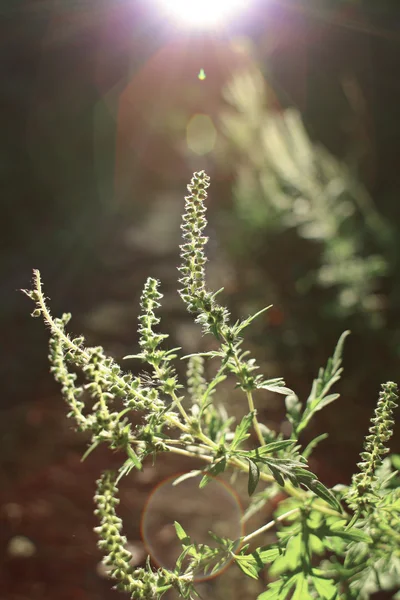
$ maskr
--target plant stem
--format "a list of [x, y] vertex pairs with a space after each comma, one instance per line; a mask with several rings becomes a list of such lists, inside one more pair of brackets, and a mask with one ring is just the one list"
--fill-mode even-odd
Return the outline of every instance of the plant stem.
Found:
[[[265, 445], [265, 441], [260, 428], [257, 418], [256, 414], [254, 414], [253, 421], [254, 430], [255, 430], [258, 440], [261, 446]], [[249, 409], [251, 412], [255, 411], [254, 403], [252, 395], [253, 394], [249, 391], [246, 392], [248, 403]]]
[[[246, 394], [249, 408], [250, 412], [254, 412], [253, 421], [253, 426], [257, 436], [260, 446], [263, 446], [265, 443], [265, 441], [260, 428], [257, 417], [255, 413], [255, 408], [252, 393], [251, 391], [247, 391]], [[234, 360], [239, 373], [240, 371], [240, 362], [237, 355], [237, 350], [235, 350], [233, 354]], [[225, 337], [225, 343], [228, 343]]]
[[39, 271], [35, 269], [33, 273], [34, 273], [34, 282], [36, 290], [38, 293], [38, 298], [37, 302], [39, 303], [45, 321], [52, 331], [56, 333], [59, 338], [61, 338], [65, 345], [70, 349], [75, 351], [79, 350], [82, 358], [87, 361], [91, 360], [89, 354], [85, 351], [77, 347], [67, 335], [55, 324], [53, 319], [45, 303], [42, 288], [41, 280]]
[[242, 543], [244, 544], [260, 534], [273, 528], [278, 522], [282, 522], [290, 516], [296, 514], [300, 512], [300, 508], [296, 508], [292, 509], [273, 520], [269, 522], [263, 526], [249, 534], [242, 539]]
[[213, 463], [213, 457], [211, 456], [195, 453], [197, 452], [190, 451], [172, 446], [170, 446], [167, 444], [164, 446], [170, 451], [184, 456], [188, 456], [194, 458], [199, 458], [209, 463]]

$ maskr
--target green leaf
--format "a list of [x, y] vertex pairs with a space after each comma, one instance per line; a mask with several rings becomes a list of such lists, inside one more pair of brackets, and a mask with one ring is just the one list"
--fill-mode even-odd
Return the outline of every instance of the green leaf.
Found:
[[302, 531], [296, 535], [291, 536], [287, 544], [286, 549], [284, 555], [278, 558], [274, 563], [271, 569], [274, 573], [286, 571], [294, 571], [300, 565], [303, 552], [303, 544]]
[[248, 576], [257, 579], [258, 577], [258, 573], [264, 568], [265, 564], [273, 562], [279, 555], [279, 548], [263, 547], [259, 548], [251, 554], [244, 554], [248, 546], [242, 549], [240, 554], [235, 556], [236, 565]]
[[301, 417], [302, 404], [296, 394], [291, 394], [285, 397], [286, 415], [288, 419], [294, 426], [295, 432], [298, 423]]
[[257, 600], [286, 600], [289, 593], [296, 583], [298, 575], [294, 574], [285, 580], [279, 580], [269, 584], [267, 590], [257, 597]]
[[142, 470], [142, 466], [139, 459], [134, 451], [131, 446], [127, 445], [127, 453], [133, 464], [138, 470]]
[[311, 407], [312, 411], [313, 414], [319, 411], [323, 408], [331, 403], [341, 396], [339, 395], [341, 394], [335, 393], [324, 397], [320, 400], [316, 398], [315, 404], [316, 405]]
[[254, 416], [254, 412], [251, 412], [242, 419], [240, 424], [236, 428], [233, 439], [231, 445], [230, 450], [233, 451], [244, 441], [251, 435], [248, 432], [252, 424], [252, 421]]
[[342, 371], [341, 365], [344, 342], [350, 332], [346, 331], [340, 336], [333, 355], [334, 356], [328, 359], [326, 367], [319, 370], [318, 377], [314, 380], [310, 394], [306, 402], [306, 406], [300, 422], [296, 427], [296, 431], [297, 435], [305, 429], [313, 415], [320, 410], [338, 398], [340, 394], [335, 394], [327, 395], [332, 386], [340, 379]]
[[292, 446], [297, 443], [297, 440], [278, 440], [257, 448], [251, 451], [245, 453], [245, 456], [250, 458], [254, 458], [254, 459], [286, 449]]
[[364, 542], [372, 545], [373, 541], [369, 535], [363, 531], [359, 529], [354, 528], [348, 529], [340, 529], [335, 527], [335, 525], [332, 525], [326, 535], [331, 535], [342, 538], [347, 541]]
[[337, 370], [341, 364], [342, 360], [343, 350], [345, 340], [351, 332], [350, 330], [345, 330], [341, 335], [337, 343], [333, 356], [333, 370]]
[[247, 459], [249, 464], [248, 479], [248, 492], [249, 496], [252, 496], [258, 484], [260, 477], [260, 472], [259, 468], [256, 463], [251, 460], [252, 459]]
[[176, 532], [177, 535], [180, 541], [185, 545], [186, 545], [190, 544], [190, 538], [187, 534], [183, 528], [179, 523], [175, 521], [174, 524]]
[[312, 581], [313, 585], [315, 589], [318, 594], [318, 598], [321, 600], [334, 600], [337, 596], [338, 592], [335, 583], [332, 579], [326, 579], [318, 577], [313, 576]]
[[313, 597], [309, 593], [307, 577], [303, 573], [299, 573], [297, 578], [295, 590], [291, 600], [313, 600]]
[[294, 393], [291, 389], [287, 387], [282, 383], [283, 384], [275, 383], [271, 383], [268, 381], [261, 383], [257, 385], [257, 389], [265, 389], [269, 391], [273, 392], [287, 396], [289, 395], [293, 395]]
[[248, 317], [248, 318], [237, 325], [234, 329], [236, 335], [237, 335], [245, 328], [251, 324], [253, 320], [257, 318], [272, 307], [272, 305], [270, 305], [262, 309], [253, 315]]
[[400, 470], [400, 454], [391, 454], [390, 457], [393, 466], [396, 470]]
[[251, 556], [255, 557], [257, 563], [263, 566], [266, 564], [271, 563], [277, 559], [280, 554], [279, 548], [275, 547], [260, 547], [253, 552]]
[[329, 504], [333, 508], [339, 512], [342, 513], [342, 508], [339, 502], [331, 491], [326, 488], [321, 482], [315, 479], [309, 483], [307, 487], [312, 491], [319, 497]]
[[242, 556], [238, 555], [235, 559], [236, 564], [242, 571], [244, 573], [248, 576], [254, 579], [258, 579], [258, 573], [259, 569], [255, 558], [250, 555]]
[[185, 546], [183, 550], [179, 556], [176, 561], [175, 567], [178, 572], [180, 572], [182, 567], [183, 561], [184, 561], [186, 557], [190, 555], [191, 546], [189, 545]]
[[188, 354], [181, 357], [181, 361], [192, 357], [198, 357], [196, 356], [205, 357], [214, 358], [223, 356], [221, 352], [222, 351], [210, 351], [206, 352], [201, 352]]
[[200, 482], [199, 487], [201, 489], [205, 487], [211, 480], [212, 478], [225, 471], [227, 462], [226, 457], [222, 457], [216, 462], [211, 465], [206, 471], [204, 476]]
[[100, 442], [96, 440], [96, 441], [91, 444], [87, 450], [86, 450], [81, 459], [81, 462], [85, 461], [86, 459], [91, 453], [100, 443]]
[[270, 463], [267, 465], [270, 470], [272, 475], [277, 483], [282, 487], [284, 487], [285, 483], [284, 479], [279, 468], [278, 468], [272, 463]]
[[309, 533], [309, 546], [311, 553], [319, 555], [323, 555], [326, 551], [325, 545], [324, 544], [322, 540], [316, 535], [312, 533]]

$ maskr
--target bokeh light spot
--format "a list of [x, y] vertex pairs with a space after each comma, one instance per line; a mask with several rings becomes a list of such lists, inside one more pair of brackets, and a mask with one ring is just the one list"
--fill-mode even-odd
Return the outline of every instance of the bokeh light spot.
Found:
[[217, 133], [212, 120], [207, 114], [197, 114], [192, 117], [187, 125], [186, 131], [187, 145], [191, 151], [198, 155], [205, 155], [214, 149], [217, 137]]

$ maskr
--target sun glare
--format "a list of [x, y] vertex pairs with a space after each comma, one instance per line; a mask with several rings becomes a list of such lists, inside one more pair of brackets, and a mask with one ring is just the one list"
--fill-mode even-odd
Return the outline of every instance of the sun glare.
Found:
[[206, 28], [221, 25], [246, 5], [246, 0], [159, 0], [171, 18], [180, 23], [187, 26], [197, 28]]

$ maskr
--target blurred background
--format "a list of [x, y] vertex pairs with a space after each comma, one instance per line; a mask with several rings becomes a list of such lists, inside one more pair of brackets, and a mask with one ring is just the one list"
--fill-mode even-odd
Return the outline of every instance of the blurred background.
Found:
[[[104, 467], [120, 464], [121, 458], [99, 448], [85, 463], [79, 462], [88, 440], [73, 431], [58, 389], [49, 375], [46, 328], [30, 317], [31, 304], [18, 290], [30, 286], [32, 268], [40, 268], [54, 316], [69, 310], [73, 315], [71, 331], [84, 334], [89, 344], [100, 344], [117, 359], [136, 351], [138, 299], [147, 275], [162, 279], [163, 300], [162, 325], [172, 347], [182, 346], [184, 353], [208, 349], [210, 344], [186, 314], [176, 291], [180, 217], [187, 185], [194, 170], [206, 169], [212, 180], [208, 202], [208, 278], [211, 288], [225, 287], [224, 299], [236, 320], [272, 303], [273, 307], [249, 329], [247, 344], [268, 376], [282, 376], [304, 401], [319, 367], [325, 364], [343, 330], [353, 331], [346, 344], [340, 400], [320, 413], [305, 438], [327, 431], [329, 436], [316, 451], [312, 467], [326, 485], [349, 481], [382, 381], [399, 381], [400, 337], [400, 203], [400, 10], [395, 0], [249, 0], [219, 22], [206, 26], [177, 18], [158, 0], [15, 0], [0, 7], [0, 94], [2, 210], [1, 214], [0, 379], [2, 386], [0, 405], [0, 600], [92, 600], [124, 597], [111, 590], [96, 545], [92, 500], [96, 479]], [[136, 565], [146, 556], [140, 530], [142, 512], [157, 484], [193, 466], [171, 457], [160, 457], [155, 464], [123, 481], [120, 512]], [[253, 598], [264, 588], [255, 581], [244, 589], [241, 575], [234, 568], [202, 586], [203, 598]], [[276, 429], [286, 431], [281, 395], [256, 398], [260, 419]], [[237, 405], [236, 393], [228, 386], [220, 398], [235, 413]], [[391, 447], [399, 452], [399, 435]]]

